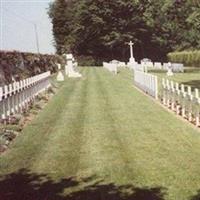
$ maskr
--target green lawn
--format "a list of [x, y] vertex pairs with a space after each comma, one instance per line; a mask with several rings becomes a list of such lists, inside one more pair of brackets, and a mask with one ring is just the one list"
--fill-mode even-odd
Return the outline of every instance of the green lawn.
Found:
[[160, 83], [161, 83], [161, 79], [164, 78], [175, 81], [176, 82], [186, 85], [188, 85], [192, 87], [192, 89], [197, 88], [199, 88], [200, 90], [200, 71], [198, 70], [186, 70], [186, 72], [184, 73], [174, 73], [174, 75], [170, 77], [169, 78], [166, 74], [166, 72], [162, 71], [150, 70], [150, 74], [151, 73], [158, 76], [159, 78]]
[[15, 141], [7, 152], [0, 157], [0, 199], [5, 200], [121, 200], [196, 200], [200, 199], [200, 132], [195, 130], [189, 124], [177, 119], [175, 115], [169, 113], [133, 87], [133, 79], [129, 70], [123, 70], [116, 76], [101, 68], [81, 68], [83, 79], [69, 79], [60, 85], [60, 89], [45, 108], [30, 125], [26, 127], [21, 135]]

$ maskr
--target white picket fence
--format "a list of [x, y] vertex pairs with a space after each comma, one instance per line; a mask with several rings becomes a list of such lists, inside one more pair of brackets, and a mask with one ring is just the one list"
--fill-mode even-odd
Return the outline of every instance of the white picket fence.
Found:
[[12, 114], [19, 113], [23, 112], [24, 109], [27, 109], [30, 102], [33, 101], [36, 96], [47, 89], [51, 86], [49, 78], [50, 78], [50, 71], [43, 73], [14, 83], [0, 87], [0, 119], [5, 119], [12, 115]]
[[156, 99], [158, 99], [158, 80], [157, 76], [150, 74], [148, 74], [148, 73], [136, 70], [134, 70], [134, 81], [135, 85], [143, 91]]
[[162, 103], [166, 106], [172, 110], [177, 114], [182, 116], [182, 117], [187, 119], [188, 121], [193, 122], [198, 126], [200, 125], [200, 103], [199, 90], [196, 88], [193, 94], [190, 86], [184, 86], [186, 85], [176, 83], [167, 79], [162, 79]]
[[117, 68], [117, 64], [111, 63], [103, 62], [103, 67], [110, 71], [110, 72], [114, 72], [112, 73], [117, 74], [118, 70]]

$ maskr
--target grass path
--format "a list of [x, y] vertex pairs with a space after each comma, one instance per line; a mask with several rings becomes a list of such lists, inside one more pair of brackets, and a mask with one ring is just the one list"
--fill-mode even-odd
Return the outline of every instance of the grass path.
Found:
[[83, 78], [79, 80], [71, 79], [66, 80], [60, 87], [58, 94], [54, 97], [36, 119], [24, 129], [23, 133], [17, 138], [9, 151], [0, 157], [0, 197], [4, 200], [65, 200], [97, 200], [141, 200], [148, 199], [159, 200], [164, 199], [169, 200], [184, 200], [188, 199], [193, 200], [200, 198], [199, 190], [200, 186], [200, 133], [191, 128], [188, 124], [178, 120], [175, 116], [167, 112], [149, 98], [136, 90], [132, 84], [132, 76], [129, 71], [123, 70], [116, 76], [101, 68], [81, 68]]

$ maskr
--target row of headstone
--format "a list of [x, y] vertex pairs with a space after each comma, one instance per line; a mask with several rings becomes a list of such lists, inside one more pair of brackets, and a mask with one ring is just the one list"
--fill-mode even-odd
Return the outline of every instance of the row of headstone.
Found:
[[50, 78], [50, 71], [22, 80], [18, 82], [15, 82], [11, 84], [0, 87], [0, 119], [5, 119], [11, 115], [12, 114], [18, 113], [22, 113], [24, 109], [28, 108], [30, 102], [34, 100], [37, 95], [46, 90], [51, 86], [49, 78]]
[[153, 68], [154, 66], [153, 62], [146, 61], [148, 62], [141, 61], [141, 65], [146, 67]]
[[113, 63], [111, 63], [103, 62], [103, 67], [113, 73], [116, 74], [118, 73], [118, 68], [117, 64]]
[[135, 61], [134, 63], [130, 63], [130, 61], [127, 65], [127, 67], [132, 70], [135, 70], [144, 72], [148, 72], [148, 69], [146, 65], [139, 64], [139, 63]]
[[140, 89], [149, 95], [155, 98], [156, 99], [158, 99], [158, 80], [157, 76], [147, 73], [142, 71], [134, 70], [134, 84]]
[[108, 63], [115, 64], [118, 66], [116, 67], [126, 67], [126, 64], [127, 63], [116, 60], [113, 60]]
[[[77, 67], [78, 67], [78, 63], [75, 60], [72, 54], [64, 54], [64, 56], [66, 59], [65, 71], [65, 75], [71, 78], [79, 78], [83, 76], [78, 72]], [[57, 81], [64, 81], [64, 76], [61, 70], [61, 66], [60, 64], [56, 64], [58, 65], [58, 68]]]
[[176, 114], [180, 115], [184, 118], [185, 118], [190, 122], [196, 123], [196, 127], [200, 125], [199, 116], [200, 118], [200, 103], [199, 90], [196, 88], [193, 94], [190, 86], [186, 86], [182, 84], [175, 83], [175, 82], [164, 79], [162, 79], [162, 103], [169, 108], [175, 112], [176, 112]]
[[125, 62], [121, 62], [116, 60], [113, 60], [108, 63], [107, 62], [103, 62], [103, 67], [106, 68], [110, 69], [110, 71], [117, 73], [117, 69], [121, 67], [127, 67], [132, 70], [135, 70], [147, 72], [147, 67], [143, 65], [138, 63], [139, 62], [133, 61], [135, 62], [129, 62], [126, 64]]
[[142, 62], [141, 60], [141, 64], [144, 66], [151, 68], [163, 70], [167, 70], [171, 69], [172, 72], [184, 72], [184, 65], [180, 63], [163, 63], [163, 64], [160, 62]]

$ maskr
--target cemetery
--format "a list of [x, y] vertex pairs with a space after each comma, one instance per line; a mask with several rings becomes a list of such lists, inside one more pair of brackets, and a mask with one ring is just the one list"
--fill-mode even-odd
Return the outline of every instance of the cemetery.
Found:
[[[79, 67], [72, 54], [64, 54], [65, 65], [57, 64], [57, 73], [51, 75], [50, 71], [0, 87], [0, 106], [3, 135], [1, 135], [1, 149], [3, 153], [0, 158], [0, 174], [18, 170], [20, 166], [29, 163], [30, 157], [37, 160], [37, 164], [32, 165], [30, 170], [38, 173], [43, 172], [50, 174], [56, 171], [56, 177], [63, 177], [63, 169], [69, 169], [68, 176], [74, 173], [74, 167], [81, 169], [79, 176], [84, 177], [86, 172], [84, 170], [86, 166], [94, 173], [100, 173], [104, 177], [112, 175], [118, 184], [122, 184], [122, 176], [124, 181], [131, 179], [135, 180], [135, 175], [131, 173], [133, 167], [141, 172], [143, 178], [138, 180], [143, 184], [158, 185], [163, 184], [162, 188], [167, 186], [163, 183], [168, 179], [168, 173], [173, 173], [175, 177], [173, 184], [174, 188], [182, 180], [187, 184], [191, 183], [190, 177], [194, 175], [192, 183], [198, 185], [199, 179], [195, 171], [199, 167], [198, 155], [200, 142], [199, 135], [200, 131], [195, 128], [200, 126], [200, 109], [199, 90], [192, 85], [184, 85], [179, 80], [189, 81], [200, 77], [198, 73], [188, 73], [190, 77], [186, 76], [187, 72], [179, 72], [173, 71], [173, 76], [168, 76], [168, 70], [158, 71], [147, 66], [135, 62], [125, 65], [118, 61], [104, 62], [102, 67]], [[19, 130], [18, 122], [12, 120], [31, 109], [40, 94], [46, 95], [49, 87], [56, 87], [57, 91], [46, 105], [33, 119], [29, 124]], [[176, 189], [173, 193], [168, 187], [168, 192], [175, 196], [169, 199], [175, 199], [182, 194]], [[173, 162], [161, 162], [165, 154], [170, 155], [166, 158], [176, 157]], [[137, 164], [129, 156], [132, 151], [139, 159]], [[49, 150], [41, 154], [39, 159], [37, 154], [44, 148]], [[14, 158], [16, 165], [8, 165]], [[180, 116], [188, 121], [181, 121], [176, 115]], [[65, 195], [70, 196], [71, 191], [65, 191]], [[4, 193], [0, 188], [0, 195], [6, 197]], [[24, 151], [24, 145], [28, 145], [28, 150]], [[22, 175], [27, 176], [29, 172], [24, 171]], [[172, 112], [168, 113], [161, 104]], [[175, 166], [181, 162], [181, 168]], [[154, 175], [150, 175], [154, 169], [156, 170]], [[82, 153], [80, 160], [76, 158]], [[193, 167], [189, 167], [192, 159]], [[191, 191], [198, 187], [192, 186]], [[188, 139], [193, 146], [188, 145]], [[149, 188], [145, 189], [151, 195]], [[152, 176], [151, 181], [146, 177]], [[111, 163], [108, 169], [107, 162]], [[167, 170], [165, 175], [162, 170]], [[92, 164], [90, 158], [94, 158]], [[159, 195], [165, 195], [160, 191]], [[16, 192], [14, 196], [18, 200]], [[152, 97], [157, 103], [152, 101]], [[77, 134], [78, 138], [73, 137]], [[120, 149], [117, 148], [120, 143]], [[4, 191], [8, 190], [7, 186]]]
[[[200, 200], [200, 61], [198, 31], [193, 16], [198, 17], [198, 3], [184, 2], [180, 1], [172, 2], [167, 0], [154, 2], [130, 1], [120, 0], [116, 2], [105, 1], [103, 10], [101, 2], [97, 1], [70, 1], [56, 0], [49, 3], [48, 15], [51, 20], [54, 40], [55, 54], [48, 53], [34, 52], [4, 50], [0, 49], [0, 200], [180, 200]], [[181, 35], [190, 25], [194, 32]], [[181, 23], [180, 27], [176, 27], [177, 33], [169, 28]], [[36, 48], [40, 43], [35, 33]], [[181, 18], [183, 11], [188, 18]], [[188, 23], [183, 31], [184, 23]], [[187, 10], [194, 13], [190, 15]], [[168, 15], [172, 21], [168, 21]]]

